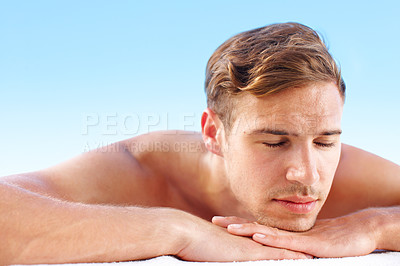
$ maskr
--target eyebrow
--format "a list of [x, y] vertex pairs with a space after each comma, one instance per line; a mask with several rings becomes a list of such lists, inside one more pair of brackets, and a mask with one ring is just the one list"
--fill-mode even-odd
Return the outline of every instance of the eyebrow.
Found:
[[[248, 133], [249, 135], [266, 134], [276, 135], [283, 136], [291, 135], [293, 136], [297, 136], [300, 134], [293, 133], [283, 130], [279, 130], [264, 128], [266, 129], [257, 129], [252, 131]], [[323, 131], [318, 134], [315, 134], [320, 136], [322, 135], [327, 136], [334, 135], [338, 135], [342, 134], [342, 130], [338, 129], [334, 129], [336, 130], [331, 130]]]

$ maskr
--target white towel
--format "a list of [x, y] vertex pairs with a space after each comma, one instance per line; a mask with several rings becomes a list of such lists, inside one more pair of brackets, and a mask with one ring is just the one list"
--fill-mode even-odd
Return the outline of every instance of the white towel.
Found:
[[206, 266], [277, 266], [324, 266], [328, 265], [330, 266], [334, 265], [347, 266], [400, 266], [400, 252], [375, 252], [366, 256], [339, 258], [325, 258], [309, 260], [281, 260], [279, 261], [271, 260], [244, 262], [230, 262], [226, 263], [210, 262], [189, 262], [180, 260], [172, 256], [163, 256], [146, 260], [126, 262], [102, 263], [92, 263], [70, 264], [63, 264], [59, 266], [64, 266], [68, 265], [73, 266], [116, 266], [118, 263], [118, 266], [155, 266], [153, 265], [161, 266], [165, 265], [172, 266], [197, 266], [201, 265]]

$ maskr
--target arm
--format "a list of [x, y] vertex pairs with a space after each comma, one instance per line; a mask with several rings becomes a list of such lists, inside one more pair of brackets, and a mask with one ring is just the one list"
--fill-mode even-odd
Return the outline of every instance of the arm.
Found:
[[[151, 199], [153, 185], [156, 181], [154, 175], [149, 171], [144, 170], [140, 162], [124, 149], [125, 143], [118, 144], [86, 153], [64, 163], [39, 172], [16, 175], [2, 178], [0, 184], [0, 258], [1, 264], [18, 263], [47, 263], [120, 261], [153, 257], [164, 254], [175, 254], [182, 243], [178, 219], [179, 215], [175, 210], [163, 208], [141, 208], [132, 206], [146, 204], [156, 204], [157, 199]], [[145, 192], [150, 195], [145, 202]]]
[[[0, 264], [28, 263], [26, 264], [38, 263], [94, 262], [134, 260], [158, 256], [164, 254], [175, 254], [180, 244], [178, 221], [169, 209], [152, 209], [146, 208], [80, 204], [63, 201], [48, 197], [2, 182], [0, 186], [0, 232], [2, 240], [0, 244]], [[170, 225], [168, 228], [165, 221]], [[174, 230], [170, 230], [172, 226]]]
[[377, 210], [380, 214], [379, 219], [379, 227], [375, 229], [378, 230], [378, 234], [377, 249], [391, 250], [396, 251], [400, 251], [400, 206], [389, 208], [382, 208]]

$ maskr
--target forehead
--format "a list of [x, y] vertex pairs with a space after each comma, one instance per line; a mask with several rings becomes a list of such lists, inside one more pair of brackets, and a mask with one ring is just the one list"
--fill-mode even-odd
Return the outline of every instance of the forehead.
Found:
[[250, 94], [245, 94], [242, 98], [238, 99], [235, 105], [236, 118], [232, 129], [245, 133], [259, 129], [268, 128], [274, 130], [289, 130], [296, 134], [312, 133], [315, 130], [328, 130], [340, 128], [340, 124], [343, 107], [343, 100], [337, 87], [332, 83], [320, 83], [298, 88], [292, 88], [273, 94], [262, 97], [256, 97]]

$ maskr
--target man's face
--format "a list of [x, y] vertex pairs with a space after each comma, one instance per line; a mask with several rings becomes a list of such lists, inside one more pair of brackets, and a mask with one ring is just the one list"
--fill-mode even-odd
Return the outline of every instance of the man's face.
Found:
[[235, 111], [237, 115], [230, 132], [225, 138], [223, 150], [225, 161], [226, 172], [230, 181], [232, 190], [236, 197], [259, 222], [266, 225], [292, 231], [304, 231], [309, 229], [314, 225], [316, 218], [328, 195], [339, 160], [341, 149], [340, 136], [343, 101], [336, 86], [331, 83], [321, 83], [298, 88], [288, 89], [275, 94], [260, 98], [247, 94], [238, 100]]

